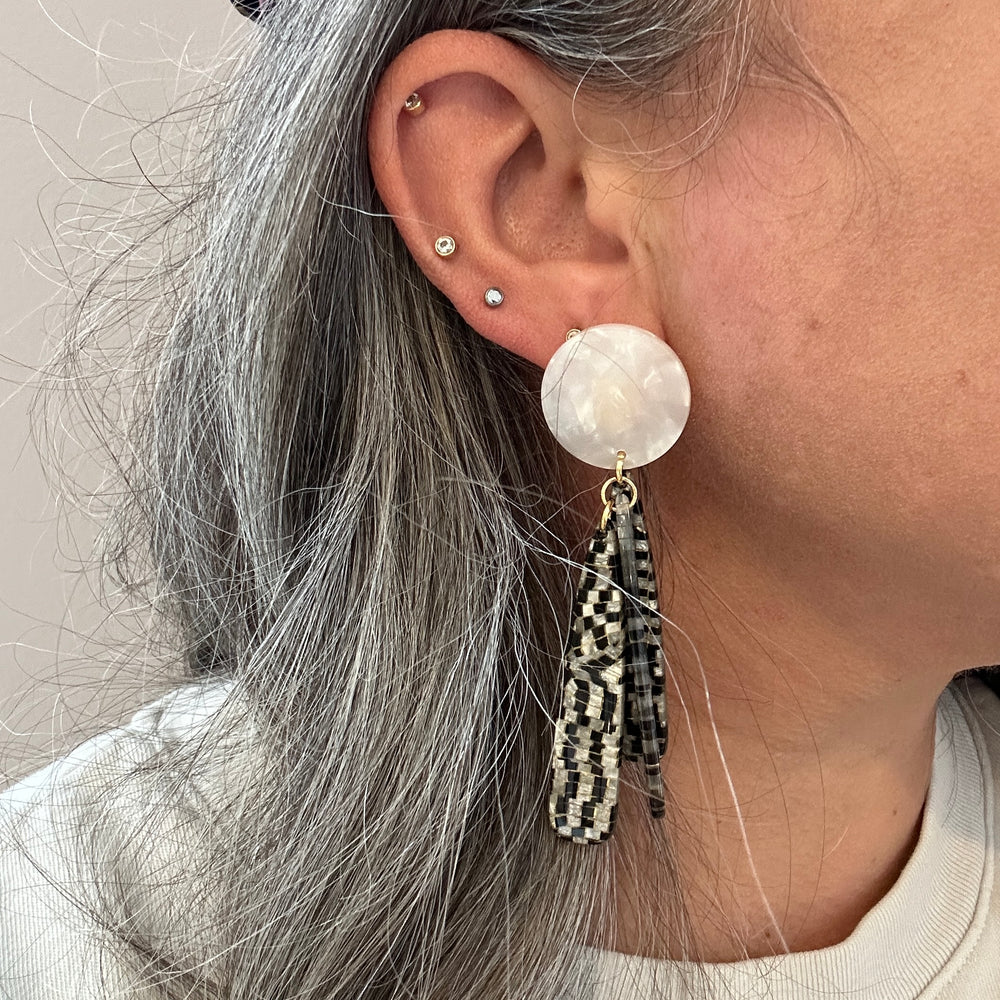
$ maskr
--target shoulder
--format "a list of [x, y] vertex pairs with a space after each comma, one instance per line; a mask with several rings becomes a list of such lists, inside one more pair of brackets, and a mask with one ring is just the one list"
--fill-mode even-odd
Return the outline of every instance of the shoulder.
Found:
[[61, 788], [85, 777], [88, 771], [115, 758], [125, 759], [139, 752], [148, 752], [165, 740], [189, 737], [202, 723], [207, 722], [224, 702], [232, 688], [232, 681], [225, 679], [202, 683], [194, 683], [174, 689], [157, 700], [142, 706], [126, 723], [103, 732], [76, 746], [65, 755], [0, 791], [0, 816], [9, 816], [11, 812], [26, 808], [55, 793]]
[[108, 975], [107, 961], [99, 946], [99, 926], [93, 915], [96, 898], [87, 873], [98, 842], [109, 847], [108, 827], [124, 826], [116, 812], [124, 808], [135, 812], [141, 805], [136, 796], [112, 795], [122, 778], [138, 771], [168, 745], [190, 743], [206, 732], [231, 693], [232, 682], [214, 679], [210, 682], [186, 685], [141, 708], [125, 724], [99, 734], [0, 792], [0, 997], [26, 1000], [98, 996], [101, 968]]

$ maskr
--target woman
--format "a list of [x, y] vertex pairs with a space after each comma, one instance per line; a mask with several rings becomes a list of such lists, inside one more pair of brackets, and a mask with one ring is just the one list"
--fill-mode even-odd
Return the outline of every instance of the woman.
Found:
[[[855, 0], [675, 0], [271, 2], [241, 65], [220, 91], [196, 190], [179, 202], [162, 244], [173, 251], [120, 300], [164, 302], [149, 329], [148, 383], [119, 468], [128, 486], [118, 520], [134, 584], [143, 581], [185, 660], [188, 684], [56, 767], [6, 792], [5, 988], [9, 996], [556, 998], [686, 996], [973, 998], [1000, 994], [1000, 898], [994, 888], [994, 763], [1000, 756], [1000, 704], [973, 670], [999, 659], [1000, 535], [993, 485], [1000, 454], [995, 324], [1000, 296], [999, 69], [994, 0], [873, 4]], [[691, 416], [669, 451], [630, 474], [641, 494], [659, 590], [662, 638], [669, 739], [655, 774], [623, 762], [613, 837], [580, 845], [552, 830], [553, 739], [566, 738], [563, 690], [569, 599], [611, 476], [560, 447], [541, 411], [542, 374], [571, 332], [605, 324], [638, 326], [674, 349], [690, 379]], [[107, 305], [82, 315], [75, 345], [106, 321]]]

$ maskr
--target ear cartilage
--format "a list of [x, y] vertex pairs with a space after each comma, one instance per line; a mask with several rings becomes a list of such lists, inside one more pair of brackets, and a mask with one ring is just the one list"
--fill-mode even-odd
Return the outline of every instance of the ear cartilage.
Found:
[[419, 92], [414, 92], [405, 99], [403, 107], [405, 111], [414, 116], [421, 114], [425, 110], [425, 106]]
[[456, 251], [456, 243], [453, 237], [449, 236], [441, 236], [435, 242], [434, 247], [435, 251], [440, 257], [445, 258], [451, 256]]
[[486, 290], [484, 297], [486, 303], [489, 307], [494, 308], [500, 306], [504, 300], [504, 293], [499, 288], [491, 287]]

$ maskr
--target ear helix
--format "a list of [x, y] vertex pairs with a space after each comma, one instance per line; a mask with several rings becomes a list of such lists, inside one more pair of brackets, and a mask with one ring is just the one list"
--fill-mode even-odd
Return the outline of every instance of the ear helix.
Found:
[[[600, 488], [603, 511], [591, 539], [579, 581], [562, 659], [563, 692], [550, 761], [549, 822], [558, 835], [580, 845], [609, 839], [616, 820], [621, 769], [626, 760], [638, 761], [644, 773], [651, 815], [665, 816], [665, 792], [660, 763], [667, 746], [666, 664], [662, 648], [655, 574], [638, 488], [626, 471], [649, 464], [664, 454], [679, 438], [690, 410], [690, 386], [684, 367], [672, 349], [652, 332], [627, 324], [604, 324], [571, 331], [546, 365], [541, 386], [541, 407], [551, 432], [565, 449], [586, 464], [615, 471]], [[456, 238], [443, 234], [434, 241], [434, 253], [447, 260], [457, 252]], [[488, 308], [500, 307], [506, 298], [500, 287], [490, 286], [483, 294]], [[416, 91], [402, 105], [409, 115], [420, 115], [426, 107]]]

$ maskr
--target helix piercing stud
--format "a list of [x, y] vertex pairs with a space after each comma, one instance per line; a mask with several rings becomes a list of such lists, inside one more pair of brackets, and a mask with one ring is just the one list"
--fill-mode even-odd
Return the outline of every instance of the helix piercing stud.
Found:
[[418, 92], [414, 92], [405, 99], [403, 107], [405, 111], [414, 116], [421, 114], [425, 110], [425, 106], [421, 97]]

